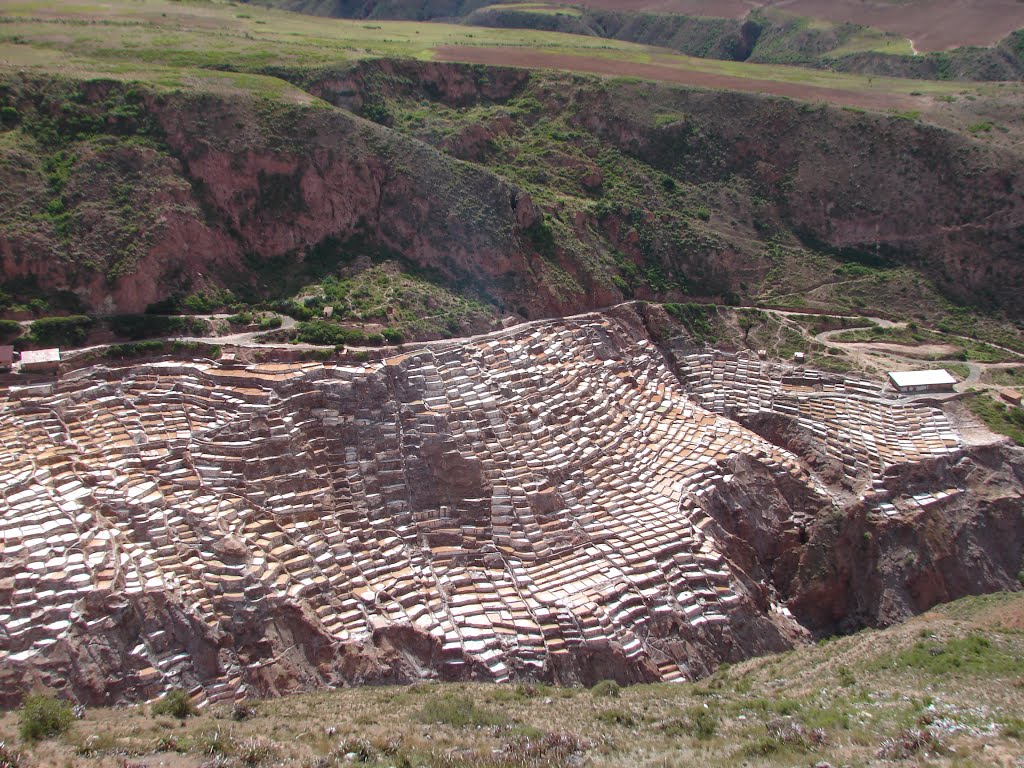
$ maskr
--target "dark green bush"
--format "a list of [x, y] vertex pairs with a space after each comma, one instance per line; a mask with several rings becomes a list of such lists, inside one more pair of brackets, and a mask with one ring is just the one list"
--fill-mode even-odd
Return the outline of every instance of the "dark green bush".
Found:
[[70, 704], [51, 697], [40, 695], [29, 695], [25, 700], [19, 714], [19, 733], [22, 739], [29, 742], [33, 742], [61, 734], [67, 731], [73, 718], [72, 708]]
[[186, 691], [178, 689], [170, 692], [163, 698], [151, 705], [151, 712], [152, 716], [168, 715], [183, 720], [198, 713]]
[[281, 317], [276, 315], [261, 318], [259, 322], [259, 329], [262, 331], [267, 331], [276, 329], [281, 327], [282, 323]]
[[63, 346], [81, 346], [85, 342], [89, 332], [94, 323], [94, 318], [78, 315], [63, 317], [45, 317], [33, 321], [30, 327], [30, 332], [33, 342], [40, 345]]
[[159, 341], [141, 341], [135, 343], [112, 345], [105, 351], [105, 356], [109, 358], [128, 358], [159, 354], [164, 351], [164, 343]]
[[208, 329], [205, 321], [197, 318], [148, 314], [140, 315], [122, 315], [111, 317], [109, 321], [110, 328], [116, 335], [133, 340], [188, 334], [195, 335], [205, 335]]
[[716, 734], [718, 726], [718, 719], [714, 712], [708, 707], [697, 706], [690, 709], [688, 713], [688, 722], [691, 734], [696, 738], [703, 740], [707, 740], [711, 738]]
[[601, 711], [597, 715], [597, 719], [604, 724], [610, 726], [616, 725], [627, 727], [632, 727], [638, 724], [642, 718], [631, 711], [627, 709], [620, 709], [616, 708]]
[[299, 321], [306, 321], [311, 320], [318, 314], [314, 310], [304, 305], [291, 300], [282, 300], [275, 302], [272, 306], [273, 310], [280, 313], [291, 317]]
[[367, 338], [361, 330], [344, 328], [332, 322], [317, 319], [299, 323], [297, 339], [301, 342], [326, 346], [353, 345], [367, 344]]

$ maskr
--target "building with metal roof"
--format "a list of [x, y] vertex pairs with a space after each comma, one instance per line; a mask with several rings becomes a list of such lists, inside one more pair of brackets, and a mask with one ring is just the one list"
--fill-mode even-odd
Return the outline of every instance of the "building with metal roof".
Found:
[[899, 371], [888, 372], [888, 378], [893, 387], [899, 392], [904, 393], [933, 392], [952, 392], [957, 381], [946, 369], [936, 369], [934, 370]]

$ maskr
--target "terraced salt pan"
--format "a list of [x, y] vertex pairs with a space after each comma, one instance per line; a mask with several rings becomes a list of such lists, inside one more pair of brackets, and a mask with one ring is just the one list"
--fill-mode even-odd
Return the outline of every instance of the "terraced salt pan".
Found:
[[[47, 649], [70, 632], [102, 631], [99, 619], [84, 627], [75, 605], [88, 593], [165, 593], [212, 631], [223, 631], [264, 605], [293, 604], [329, 638], [339, 643], [368, 642], [380, 628], [407, 625], [435, 639], [438, 673], [449, 676], [550, 675], [583, 649], [616, 647], [624, 658], [667, 680], [691, 677], [706, 662], [693, 648], [734, 645], [734, 621], [790, 622], [783, 608], [759, 610], [722, 553], [703, 505], [708, 494], [733, 482], [729, 462], [741, 454], [825, 497], [827, 491], [792, 456], [722, 415], [728, 408], [771, 409], [794, 415], [856, 474], [878, 477], [891, 462], [916, 461], [956, 448], [956, 435], [936, 410], [887, 402], [866, 383], [851, 382], [818, 391], [785, 385], [760, 363], [707, 356], [690, 358], [686, 387], [680, 385], [656, 348], [619, 319], [596, 315], [415, 352], [361, 368], [298, 364], [237, 368], [205, 363], [153, 364], [79, 377], [50, 394], [4, 393], [0, 406], [0, 659], [47, 666]], [[129, 655], [137, 689], [150, 692], [198, 680], [210, 699], [243, 695], [257, 669], [275, 662], [221, 651], [216, 674], [200, 675], [190, 654], [160, 626], [146, 626]]]

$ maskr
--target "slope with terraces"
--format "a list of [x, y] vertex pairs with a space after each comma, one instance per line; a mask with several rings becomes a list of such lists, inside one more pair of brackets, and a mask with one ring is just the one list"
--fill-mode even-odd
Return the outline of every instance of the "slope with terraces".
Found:
[[[120, 703], [184, 686], [206, 701], [272, 695], [345, 683], [418, 679], [673, 680], [701, 677], [721, 663], [792, 646], [841, 622], [885, 623], [953, 595], [1013, 586], [1024, 538], [1019, 512], [1024, 465], [1020, 453], [1001, 444], [970, 448], [935, 404], [897, 401], [870, 382], [800, 377], [769, 363], [734, 356], [662, 352], [634, 308], [621, 307], [607, 312], [530, 324], [487, 336], [413, 348], [379, 362], [258, 364], [168, 361], [78, 371], [51, 389], [8, 389], [0, 402], [0, 698], [9, 705], [30, 687], [47, 686], [85, 703]], [[872, 575], [845, 572], [849, 548], [874, 531]], [[984, 564], [960, 579], [935, 580], [956, 570], [957, 552], [974, 552], [996, 540]], [[900, 547], [914, 547], [922, 566], [911, 575], [892, 566]]]

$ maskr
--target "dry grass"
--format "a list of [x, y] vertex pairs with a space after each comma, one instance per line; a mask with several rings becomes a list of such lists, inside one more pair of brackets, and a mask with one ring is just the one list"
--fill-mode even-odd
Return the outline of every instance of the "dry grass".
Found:
[[0, 717], [0, 739], [26, 753], [32, 765], [83, 766], [165, 765], [171, 768], [202, 765], [246, 766], [255, 765], [324, 766], [359, 764], [386, 766], [652, 766], [812, 765], [819, 761], [855, 766], [898, 758], [906, 765], [972, 766], [1015, 765], [1024, 751], [1024, 685], [1019, 668], [1024, 654], [1024, 593], [965, 599], [888, 630], [870, 631], [735, 665], [699, 683], [643, 685], [624, 688], [617, 699], [581, 689], [532, 685], [450, 684], [423, 683], [402, 687], [353, 688], [251, 703], [254, 713], [239, 721], [228, 704], [216, 705], [185, 721], [150, 716], [147, 708], [93, 709], [63, 737], [33, 745], [17, 744], [15, 712]]

